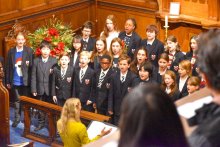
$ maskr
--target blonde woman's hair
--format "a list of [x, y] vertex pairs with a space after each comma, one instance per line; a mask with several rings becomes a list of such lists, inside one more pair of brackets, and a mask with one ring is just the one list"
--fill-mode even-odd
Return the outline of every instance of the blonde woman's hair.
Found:
[[61, 116], [62, 117], [58, 120], [57, 124], [57, 128], [59, 133], [66, 133], [66, 129], [67, 123], [69, 119], [73, 120], [77, 122], [81, 122], [80, 120], [80, 116], [81, 104], [79, 99], [77, 98], [70, 98], [68, 99], [67, 99], [62, 109]]

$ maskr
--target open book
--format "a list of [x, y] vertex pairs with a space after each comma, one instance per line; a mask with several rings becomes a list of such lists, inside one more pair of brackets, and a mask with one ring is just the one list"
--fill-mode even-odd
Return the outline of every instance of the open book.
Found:
[[117, 130], [118, 129], [117, 126], [115, 126], [111, 124], [105, 122], [93, 121], [92, 121], [88, 127], [87, 132], [88, 132], [88, 136], [91, 140], [92, 139], [101, 133], [102, 129], [105, 127], [106, 130], [110, 130], [108, 129], [112, 128], [112, 131], [107, 135], [103, 137], [105, 137], [111, 134]]
[[200, 108], [205, 104], [208, 104], [212, 102], [212, 98], [211, 96], [207, 96], [207, 97], [202, 98], [198, 100], [196, 100], [192, 102], [187, 103], [178, 107], [177, 109], [179, 114], [187, 119], [188, 119], [194, 116], [195, 115], [195, 111]]

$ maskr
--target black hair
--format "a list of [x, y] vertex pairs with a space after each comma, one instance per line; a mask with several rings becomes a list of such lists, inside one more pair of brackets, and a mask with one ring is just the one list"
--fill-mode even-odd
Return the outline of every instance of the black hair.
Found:
[[142, 68], [143, 67], [145, 72], [146, 70], [149, 74], [149, 77], [151, 77], [153, 72], [153, 64], [152, 66], [151, 62], [147, 61], [143, 63], [140, 65], [139, 72]]
[[134, 147], [153, 146], [176, 147], [176, 146], [181, 147], [187, 147], [188, 145], [183, 129], [180, 119], [175, 106], [170, 97], [163, 91], [160, 88], [157, 84], [143, 84], [145, 85], [140, 85], [132, 90], [124, 99], [122, 105], [120, 123], [119, 121], [120, 134], [119, 147]]
[[193, 38], [196, 42], [197, 44], [199, 36], [197, 35], [193, 35], [190, 39], [189, 45], [190, 47], [190, 52], [194, 52], [193, 51], [191, 47], [191, 41]]
[[198, 48], [197, 52], [198, 62], [198, 66], [202, 73], [204, 73], [206, 76], [208, 81], [207, 81], [213, 89], [220, 91], [220, 66], [219, 62], [220, 52], [220, 29], [212, 29], [207, 32], [200, 35], [198, 41]]
[[102, 57], [101, 55], [100, 61], [103, 59], [108, 59], [110, 63], [112, 60], [112, 59], [110, 55], [106, 54], [105, 53]]
[[134, 31], [137, 27], [137, 24], [135, 18], [129, 18], [125, 21], [131, 20], [135, 28], [134, 27]]
[[40, 49], [42, 49], [44, 47], [48, 47], [50, 50], [52, 48], [51, 44], [49, 44], [51, 43], [45, 40], [42, 40], [40, 44]]

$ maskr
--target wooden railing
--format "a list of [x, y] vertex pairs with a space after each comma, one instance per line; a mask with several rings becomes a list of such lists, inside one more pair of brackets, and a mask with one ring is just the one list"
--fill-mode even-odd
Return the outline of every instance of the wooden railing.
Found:
[[[53, 146], [62, 146], [56, 138], [56, 122], [60, 115], [62, 108], [62, 107], [52, 104], [34, 99], [29, 97], [23, 96], [21, 96], [20, 99], [23, 107], [24, 115], [24, 131], [23, 136], [30, 139], [46, 144]], [[34, 109], [42, 111], [48, 116], [48, 127], [49, 135], [47, 136], [40, 135], [30, 131], [31, 123], [31, 111], [34, 110]], [[86, 125], [92, 120], [102, 121], [109, 121], [110, 117], [94, 113], [81, 110], [81, 118], [82, 122]]]

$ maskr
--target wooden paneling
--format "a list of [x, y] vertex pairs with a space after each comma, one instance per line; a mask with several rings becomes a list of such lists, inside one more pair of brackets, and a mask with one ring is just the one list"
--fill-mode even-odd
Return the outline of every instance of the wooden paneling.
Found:
[[33, 1], [27, 0], [22, 0], [20, 1], [19, 2], [19, 6], [21, 10], [25, 10], [34, 8], [39, 7], [37, 8], [44, 6], [46, 6], [47, 5], [46, 0], [34, 0], [36, 1], [32, 0]]
[[0, 16], [1, 16], [12, 13], [16, 11], [16, 8], [17, 0], [7, 0], [7, 2], [4, 0], [0, 0]]
[[179, 1], [181, 5], [180, 8], [180, 10], [181, 14], [197, 17], [206, 18], [208, 18], [208, 4], [207, 0], [174, 0], [178, 2]]
[[1, 0], [0, 3], [0, 21], [1, 23], [10, 21], [16, 19], [27, 17], [30, 15], [37, 14], [50, 11], [55, 11], [55, 9], [61, 9], [66, 6], [78, 3], [89, 2], [89, 0], [67, 0], [63, 1], [59, 0], [19, 0], [9, 0], [5, 1]]
[[[91, 10], [90, 9], [90, 1], [83, 1], [79, 2], [79, 0], [65, 0], [69, 3], [71, 1], [75, 1], [75, 3], [72, 3], [67, 5], [63, 5], [58, 9], [52, 9], [47, 12], [42, 11], [41, 14], [35, 15], [31, 13], [30, 13], [28, 17], [24, 16], [23, 18], [18, 19], [19, 22], [25, 26], [28, 31], [32, 32], [36, 30], [38, 28], [44, 25], [45, 25], [46, 20], [50, 19], [55, 14], [56, 17], [62, 20], [67, 24], [72, 24], [72, 28], [75, 29], [81, 26], [85, 21], [89, 19], [90, 15], [89, 14]], [[8, 32], [14, 24], [14, 22], [9, 21], [6, 23], [1, 23], [1, 20], [0, 23], [0, 55], [2, 55], [6, 58], [7, 51], [3, 46], [4, 37], [6, 37]], [[30, 4], [36, 4], [35, 6], [39, 4], [42, 2], [47, 2], [48, 4], [47, 0], [41, 0], [38, 2], [36, 1], [35, 1]], [[61, 1], [54, 0], [49, 2], [52, 4], [61, 4]], [[25, 3], [25, 7], [27, 8], [31, 5]], [[38, 6], [41, 7], [40, 5]], [[32, 8], [35, 9], [37, 8]]]

